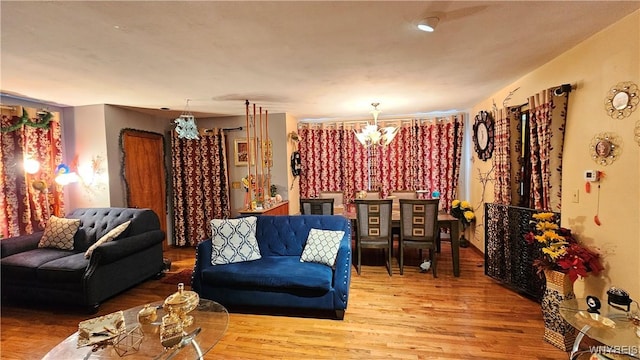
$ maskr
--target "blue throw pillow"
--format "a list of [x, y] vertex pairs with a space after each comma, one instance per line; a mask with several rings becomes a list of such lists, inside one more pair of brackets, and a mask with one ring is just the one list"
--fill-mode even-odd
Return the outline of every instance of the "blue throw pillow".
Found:
[[234, 219], [215, 219], [211, 220], [212, 232], [212, 265], [219, 265], [260, 259], [261, 255], [256, 237], [257, 216]]

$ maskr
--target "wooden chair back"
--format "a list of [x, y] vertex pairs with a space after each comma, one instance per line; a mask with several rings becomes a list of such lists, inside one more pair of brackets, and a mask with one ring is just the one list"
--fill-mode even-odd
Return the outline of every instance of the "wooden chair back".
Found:
[[315, 198], [300, 198], [300, 210], [303, 215], [317, 214], [318, 215], [334, 215], [334, 198], [327, 199]]

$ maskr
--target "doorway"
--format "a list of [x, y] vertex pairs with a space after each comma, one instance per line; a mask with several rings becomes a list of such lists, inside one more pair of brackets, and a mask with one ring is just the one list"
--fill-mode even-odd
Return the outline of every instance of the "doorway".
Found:
[[[154, 211], [159, 218], [161, 228], [167, 235], [166, 179], [164, 138], [162, 134], [139, 130], [125, 129], [121, 133], [121, 149], [123, 153], [124, 180], [128, 207], [137, 208], [148, 208]], [[166, 241], [162, 247], [166, 250]]]

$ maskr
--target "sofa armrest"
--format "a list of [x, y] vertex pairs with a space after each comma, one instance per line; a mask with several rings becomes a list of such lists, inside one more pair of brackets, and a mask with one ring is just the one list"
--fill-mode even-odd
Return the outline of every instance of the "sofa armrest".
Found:
[[144, 233], [123, 238], [102, 244], [95, 249], [90, 260], [90, 267], [93, 266], [108, 264], [136, 253], [140, 251], [162, 242], [165, 236], [163, 231], [158, 229], [150, 231]]
[[348, 297], [350, 284], [352, 259], [351, 248], [351, 233], [349, 228], [341, 241], [336, 259], [333, 282], [336, 295], [334, 302], [335, 309], [347, 309]]
[[0, 257], [4, 258], [8, 256], [26, 251], [36, 249], [41, 238], [43, 234], [43, 231], [27, 235], [19, 236], [0, 240]]
[[206, 268], [213, 266], [211, 262], [212, 250], [212, 240], [208, 239], [199, 243], [196, 249], [196, 259], [192, 279], [192, 287], [195, 292], [200, 292], [201, 288], [201, 277], [202, 271]]

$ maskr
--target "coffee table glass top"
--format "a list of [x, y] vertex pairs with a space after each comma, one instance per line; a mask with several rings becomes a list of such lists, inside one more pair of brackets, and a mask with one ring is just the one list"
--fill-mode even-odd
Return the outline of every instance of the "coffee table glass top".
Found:
[[[152, 324], [140, 325], [137, 320], [138, 312], [143, 308], [144, 304], [124, 311], [126, 330], [130, 331], [139, 325], [142, 335], [142, 339], [139, 350], [127, 354], [122, 358], [127, 359], [196, 359], [200, 358], [214, 347], [227, 330], [229, 319], [228, 311], [221, 305], [213, 301], [201, 298], [198, 307], [188, 314], [193, 316], [194, 320], [193, 324], [183, 330], [188, 334], [197, 334], [192, 341], [179, 348], [164, 349], [160, 342], [159, 330], [162, 317], [167, 313], [161, 308], [157, 309], [157, 318]], [[43, 359], [122, 359], [114, 347], [110, 345], [92, 352], [93, 346], [77, 347], [78, 341], [78, 332], [75, 332], [49, 352]], [[149, 305], [156, 307], [161, 307], [164, 301], [157, 301]]]
[[592, 314], [587, 311], [588, 308], [585, 299], [569, 299], [562, 302], [560, 308], [560, 314], [568, 323], [588, 337], [605, 345], [619, 350], [623, 353], [639, 356], [637, 352], [640, 347], [640, 338], [636, 334], [636, 327], [627, 316], [625, 312], [614, 308], [605, 303], [603, 303], [599, 314]]

